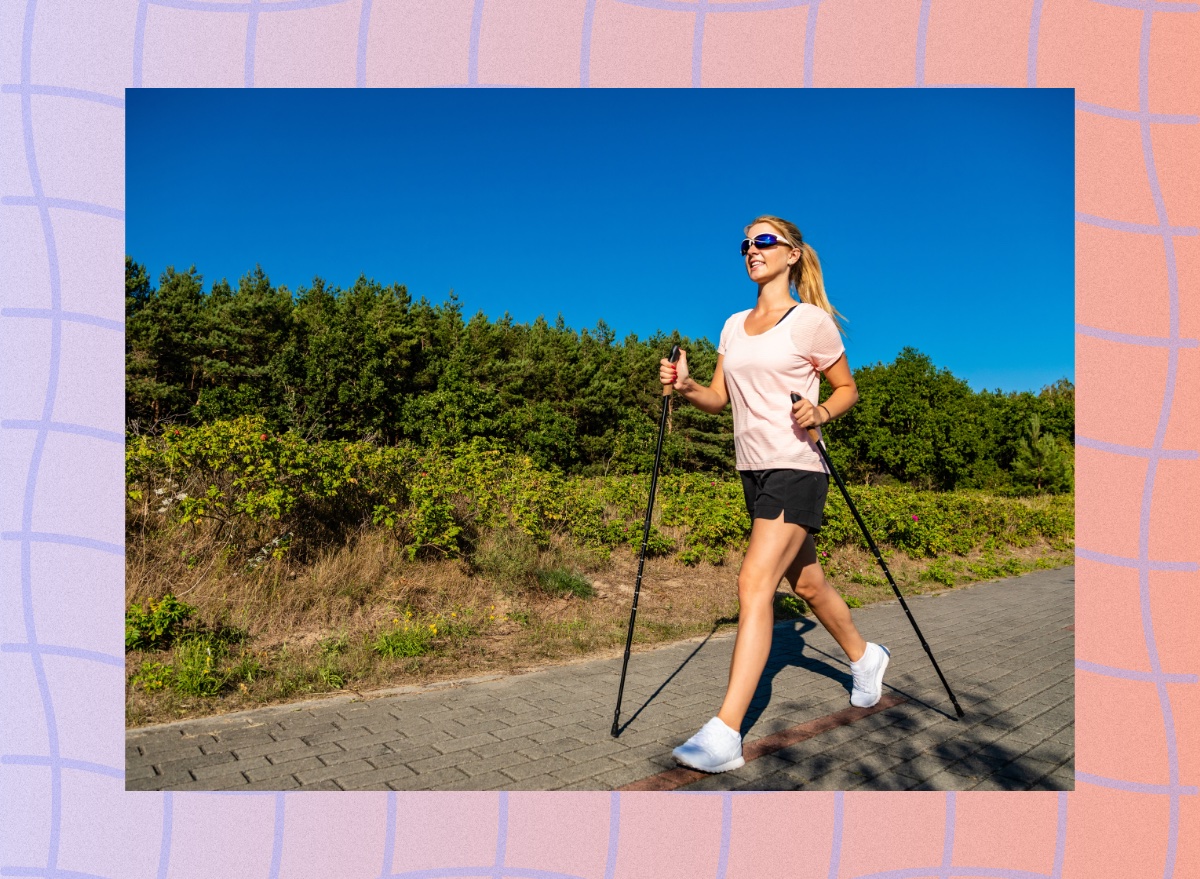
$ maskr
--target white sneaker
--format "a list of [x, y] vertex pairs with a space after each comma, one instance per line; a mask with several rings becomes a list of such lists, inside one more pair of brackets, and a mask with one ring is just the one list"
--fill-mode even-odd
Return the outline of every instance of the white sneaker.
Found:
[[868, 641], [865, 653], [858, 661], [850, 663], [853, 679], [853, 687], [850, 700], [852, 705], [865, 708], [874, 706], [882, 697], [882, 680], [890, 658], [890, 653], [887, 648]]
[[673, 756], [680, 764], [702, 771], [712, 773], [722, 772], [739, 768], [745, 763], [742, 753], [742, 736], [715, 716], [709, 721], [692, 737], [682, 745], [674, 749]]

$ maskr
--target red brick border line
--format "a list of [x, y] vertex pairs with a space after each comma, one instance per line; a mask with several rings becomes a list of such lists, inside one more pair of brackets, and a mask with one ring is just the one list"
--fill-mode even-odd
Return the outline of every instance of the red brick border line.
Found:
[[[764, 737], [743, 745], [743, 756], [747, 763], [753, 760], [814, 737], [828, 731], [848, 724], [907, 701], [903, 697], [893, 694], [885, 694], [876, 705], [870, 708], [850, 707], [834, 713]], [[677, 767], [617, 788], [618, 791], [671, 791], [704, 778], [709, 774], [688, 768]]]

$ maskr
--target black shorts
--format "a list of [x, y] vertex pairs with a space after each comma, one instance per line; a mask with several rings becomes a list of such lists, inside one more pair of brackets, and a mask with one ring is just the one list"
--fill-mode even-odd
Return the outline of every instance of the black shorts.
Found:
[[813, 535], [819, 532], [823, 522], [823, 512], [828, 490], [828, 476], [824, 472], [786, 469], [772, 469], [757, 471], [740, 471], [747, 509], [752, 522], [754, 518], [777, 519], [782, 511], [786, 522], [803, 526]]

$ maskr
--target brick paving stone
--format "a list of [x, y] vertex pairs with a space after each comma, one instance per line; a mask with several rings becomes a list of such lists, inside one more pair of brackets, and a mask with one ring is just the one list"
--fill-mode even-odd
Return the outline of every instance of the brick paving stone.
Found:
[[330, 766], [353, 761], [372, 758], [392, 753], [386, 745], [380, 743], [357, 748], [319, 755], [319, 759], [326, 765]]
[[182, 772], [231, 763], [236, 759], [232, 753], [222, 751], [222, 753], [203, 755], [196, 757], [181, 759], [173, 759], [169, 761], [155, 762], [155, 767], [162, 775], [169, 775], [176, 772]]
[[875, 751], [847, 761], [842, 767], [845, 770], [861, 776], [865, 779], [876, 778], [890, 773], [903, 760], [900, 758], [883, 751]]
[[412, 743], [405, 741], [385, 743], [390, 750], [375, 757], [366, 758], [380, 765], [386, 761], [407, 763], [424, 759], [430, 759], [444, 756], [431, 745]]
[[974, 784], [974, 780], [966, 778], [949, 771], [943, 770], [916, 781], [907, 787], [907, 790], [920, 791], [931, 791], [968, 790]]
[[306, 750], [307, 746], [301, 739], [293, 739], [273, 740], [260, 744], [256, 744], [243, 747], [239, 746], [233, 749], [233, 753], [240, 759], [246, 759], [258, 756], [281, 755], [287, 751]]
[[236, 769], [235, 764], [231, 771], [230, 767], [222, 767], [223, 771], [219, 773], [206, 773], [202, 770], [197, 771], [194, 784], [181, 789], [194, 790], [218, 790], [225, 791], [245, 788], [249, 782], [245, 775]]
[[404, 789], [409, 790], [444, 790], [446, 785], [455, 784], [468, 777], [462, 770], [455, 767], [446, 767], [435, 771], [423, 773], [405, 780]]
[[471, 749], [473, 753], [485, 759], [514, 753], [530, 744], [525, 740], [518, 737], [479, 745]]
[[[197, 758], [205, 756], [199, 743], [186, 743], [176, 740], [171, 742], [161, 741], [150, 741], [141, 743], [142, 755], [138, 759], [157, 764], [161, 762], [175, 760], [185, 760], [191, 758]], [[212, 743], [210, 739], [208, 744]]]
[[865, 779], [861, 776], [843, 769], [837, 769], [822, 775], [804, 780], [799, 779], [794, 774], [792, 778], [799, 783], [791, 789], [800, 790], [826, 791], [851, 790], [858, 788]]
[[993, 775], [1001, 768], [1012, 761], [1011, 755], [984, 750], [965, 757], [955, 762], [951, 767], [954, 772], [974, 778], [981, 778]]
[[611, 758], [623, 765], [642, 765], [651, 760], [669, 755], [672, 748], [655, 741], [654, 741], [614, 753]]
[[387, 745], [401, 738], [394, 729], [390, 729], [377, 732], [369, 732], [364, 728], [356, 728], [352, 733], [342, 737], [331, 739], [331, 742], [346, 750], [352, 750], [358, 748], [364, 748], [380, 744]]
[[237, 730], [218, 735], [215, 742], [201, 746], [203, 753], [212, 753], [216, 751], [231, 751], [236, 749], [274, 742], [274, 740], [265, 729], [255, 729], [240, 735]]
[[330, 729], [299, 737], [309, 746], [330, 742], [338, 743], [345, 740], [362, 737], [367, 737], [371, 735], [370, 731], [361, 726], [355, 725], [343, 728], [331, 722]]
[[1059, 765], [1073, 753], [1073, 749], [1051, 739], [1042, 742], [1021, 755], [1021, 759], [1031, 759]]
[[277, 765], [273, 764], [269, 766], [247, 770], [245, 774], [249, 781], [254, 782], [274, 778], [280, 778], [293, 775], [297, 772], [312, 769], [324, 768], [324, 764], [315, 756], [305, 757], [305, 758]]
[[125, 786], [126, 791], [172, 790], [179, 789], [179, 785], [190, 783], [194, 780], [188, 771], [177, 771], [169, 775], [156, 774], [148, 778], [127, 779]]
[[329, 742], [317, 747], [308, 747], [301, 749], [292, 749], [276, 752], [269, 752], [264, 755], [273, 765], [282, 766], [307, 760], [317, 759], [324, 755], [339, 753], [341, 750], [335, 742]]
[[301, 784], [291, 775], [256, 781], [251, 781], [239, 790], [260, 791], [283, 791], [299, 789]]
[[547, 776], [553, 771], [575, 765], [560, 755], [550, 754], [539, 758], [535, 758], [526, 763], [516, 765], [504, 771], [515, 780], [520, 780], [536, 776]]
[[1013, 790], [1011, 779], [1004, 779], [994, 776], [988, 776], [971, 785], [970, 790], [985, 791], [1008, 791]]
[[461, 751], [465, 751], [477, 746], [493, 743], [499, 741], [491, 733], [487, 732], [461, 738], [444, 740], [434, 743], [436, 747], [445, 754], [453, 754]]
[[332, 714], [328, 719], [322, 719], [320, 714], [307, 711], [300, 711], [292, 715], [280, 717], [275, 722], [279, 729], [284, 730], [296, 736], [302, 736], [319, 732], [323, 729], [335, 727]]
[[244, 777], [240, 775], [221, 780], [226, 783], [215, 783], [210, 780], [196, 780], [178, 785], [172, 788], [173, 790], [186, 791], [210, 791], [214, 790], [231, 791], [239, 791], [244, 790], [248, 787], [248, 783]]
[[191, 771], [196, 780], [217, 779], [225, 775], [240, 774], [247, 770], [256, 769], [270, 766], [265, 757], [250, 758], [250, 759], [193, 768]]
[[511, 752], [497, 756], [477, 759], [471, 762], [458, 764], [466, 773], [473, 776], [495, 771], [502, 771], [514, 766], [529, 764], [529, 757], [516, 752]]
[[998, 769], [996, 774], [1001, 777], [1013, 779], [1027, 785], [1031, 784], [1050, 774], [1057, 768], [1055, 764], [1037, 760], [1020, 758]]
[[127, 783], [133, 780], [144, 779], [153, 779], [157, 774], [153, 765], [148, 763], [137, 763], [139, 764], [128, 765], [125, 771], [125, 779]]
[[502, 741], [514, 738], [525, 737], [537, 733], [542, 733], [554, 729], [554, 726], [542, 720], [529, 720], [517, 725], [493, 731], [494, 738]]
[[588, 778], [592, 779], [603, 777], [605, 773], [621, 765], [610, 757], [598, 757], [594, 759], [555, 770], [549, 773], [552, 777], [566, 783], [574, 783]]
[[930, 753], [922, 753], [899, 763], [892, 767], [891, 773], [903, 775], [918, 781], [929, 778], [946, 770], [948, 762]]
[[457, 752], [452, 754], [440, 754], [436, 756], [413, 760], [404, 760], [406, 764], [418, 774], [430, 773], [448, 767], [458, 766], [470, 758], [469, 754], [465, 755]]
[[1075, 775], [1072, 761], [1072, 763], [1057, 768], [1042, 780], [1045, 784], [1052, 784], [1056, 790], [1075, 790]]
[[468, 791], [509, 790], [514, 780], [498, 771], [477, 775], [471, 775], [458, 781], [452, 781], [439, 786], [439, 790], [453, 791], [457, 790]]
[[340, 776], [347, 776], [363, 771], [369, 771], [375, 768], [365, 760], [356, 760], [345, 763], [340, 763], [330, 766], [315, 767], [298, 771], [293, 773], [302, 786], [307, 786], [329, 780], [333, 780]]
[[754, 779], [736, 784], [729, 789], [735, 791], [747, 791], [766, 792], [789, 791], [802, 790], [804, 781], [782, 772], [778, 772], [761, 778]]
[[339, 785], [345, 790], [392, 790], [392, 783], [403, 785], [407, 780], [414, 777], [415, 773], [402, 766], [396, 766], [387, 768], [355, 773], [338, 777]]
[[625, 749], [607, 735], [600, 740], [585, 744], [580, 747], [568, 750], [560, 749], [559, 753], [576, 763], [585, 762], [596, 757], [612, 757]]

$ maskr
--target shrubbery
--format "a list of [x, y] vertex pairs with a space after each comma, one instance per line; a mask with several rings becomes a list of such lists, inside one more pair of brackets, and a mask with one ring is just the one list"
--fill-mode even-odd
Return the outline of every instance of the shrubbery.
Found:
[[[498, 530], [519, 534], [544, 547], [554, 533], [602, 550], [621, 545], [640, 546], [648, 487], [645, 476], [582, 477], [536, 467], [529, 456], [505, 451], [478, 440], [446, 450], [420, 450], [406, 445], [383, 447], [366, 442], [308, 441], [294, 433], [271, 434], [260, 419], [246, 417], [192, 428], [182, 427], [155, 437], [134, 437], [127, 446], [126, 463], [131, 526], [207, 529], [243, 559], [288, 552], [303, 556], [371, 527], [391, 528], [410, 556], [456, 557], [483, 547]], [[999, 498], [976, 492], [922, 492], [903, 486], [851, 486], [851, 493], [876, 542], [916, 556], [935, 556], [997, 545], [1027, 545], [1039, 537], [1055, 541], [1070, 540], [1074, 530], [1072, 496], [1033, 499]], [[675, 554], [683, 562], [719, 561], [743, 543], [750, 532], [739, 480], [700, 474], [662, 476], [647, 552], [659, 555]], [[864, 542], [837, 489], [831, 485], [821, 546]]]

